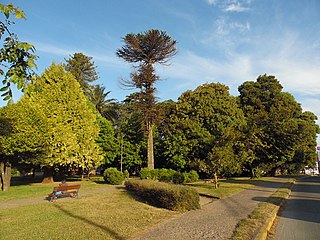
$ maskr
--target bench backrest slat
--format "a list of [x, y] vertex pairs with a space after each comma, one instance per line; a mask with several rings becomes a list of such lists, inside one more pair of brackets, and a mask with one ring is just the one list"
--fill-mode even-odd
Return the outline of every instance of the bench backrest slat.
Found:
[[80, 185], [71, 185], [69, 186], [64, 186], [54, 187], [54, 191], [61, 191], [74, 190], [78, 190], [80, 187]]

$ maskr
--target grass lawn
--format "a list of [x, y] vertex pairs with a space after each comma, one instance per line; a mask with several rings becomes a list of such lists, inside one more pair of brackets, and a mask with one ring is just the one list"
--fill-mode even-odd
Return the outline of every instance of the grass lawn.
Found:
[[[61, 182], [56, 182], [47, 184], [43, 184], [38, 181], [28, 181], [28, 180], [24, 182], [13, 182], [12, 186], [10, 187], [10, 191], [6, 192], [0, 192], [0, 202], [5, 202], [7, 201], [20, 199], [36, 197], [45, 196], [51, 192], [52, 192], [53, 188], [54, 187], [58, 186]], [[70, 185], [75, 185], [80, 184], [81, 186], [80, 190], [91, 189], [95, 188], [104, 187], [107, 185], [103, 184], [96, 184], [100, 182], [101, 182], [102, 177], [94, 179], [96, 182], [92, 181], [80, 181], [78, 180], [68, 181], [69, 186]]]
[[[45, 202], [24, 206], [5, 209], [0, 209], [0, 220], [1, 222], [0, 235], [1, 240], [10, 239], [126, 239], [136, 233], [140, 232], [157, 223], [171, 217], [178, 213], [167, 210], [153, 207], [136, 201], [122, 189], [117, 189], [114, 191], [102, 191], [97, 194], [86, 195], [77, 199], [62, 199], [53, 203], [44, 201]], [[107, 188], [109, 186], [99, 184]], [[37, 192], [39, 194], [42, 190]]]
[[215, 198], [225, 198], [238, 192], [252, 187], [262, 181], [263, 180], [254, 180], [247, 178], [231, 178], [233, 179], [223, 180], [219, 180], [220, 186], [217, 190], [215, 187], [214, 183], [205, 183], [204, 181], [200, 181], [195, 183], [188, 184], [188, 185], [193, 187], [194, 188], [201, 194]]
[[[159, 208], [153, 207], [138, 201], [128, 194], [125, 189], [100, 183], [101, 179], [98, 178], [93, 181], [68, 181], [69, 185], [76, 184], [81, 184], [80, 193], [79, 198], [75, 199], [68, 198], [64, 199], [60, 199], [53, 203], [44, 201], [28, 205], [10, 208], [0, 208], [0, 220], [1, 224], [0, 233], [0, 239], [4, 240], [23, 239], [127, 239], [143, 231], [156, 224], [172, 217], [180, 213]], [[201, 181], [189, 185], [197, 190], [199, 193], [219, 198], [224, 198], [242, 190], [249, 188], [263, 180], [251, 180], [247, 178], [237, 178], [235, 179], [222, 180], [218, 189], [214, 189], [214, 184]], [[13, 185], [10, 192], [0, 192], [0, 202], [44, 196], [51, 192], [54, 186], [58, 186], [59, 182], [50, 184], [32, 183], [28, 183], [24, 185]], [[81, 194], [82, 191], [88, 194]]]

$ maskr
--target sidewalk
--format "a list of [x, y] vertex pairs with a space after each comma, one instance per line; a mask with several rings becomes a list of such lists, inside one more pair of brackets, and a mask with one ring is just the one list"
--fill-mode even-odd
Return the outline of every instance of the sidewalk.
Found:
[[272, 182], [265, 182], [258, 186], [240, 192], [228, 198], [215, 201], [204, 206], [199, 210], [191, 211], [157, 225], [148, 231], [132, 239], [135, 240], [168, 240], [170, 239], [181, 240], [213, 239], [230, 239], [239, 221], [247, 217], [258, 205], [259, 201], [253, 199], [266, 199], [277, 190], [287, 180], [279, 178]]

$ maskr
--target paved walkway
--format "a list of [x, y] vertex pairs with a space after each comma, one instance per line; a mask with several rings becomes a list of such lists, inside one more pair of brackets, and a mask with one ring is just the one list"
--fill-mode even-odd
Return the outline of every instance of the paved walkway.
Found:
[[279, 179], [272, 182], [265, 182], [260, 185], [243, 191], [228, 198], [215, 201], [204, 206], [199, 210], [191, 211], [181, 215], [173, 219], [164, 222], [157, 225], [148, 231], [134, 238], [136, 240], [167, 240], [171, 239], [182, 240], [213, 239], [230, 239], [239, 221], [245, 218], [257, 207], [258, 203], [265, 200], [279, 188], [287, 179]]

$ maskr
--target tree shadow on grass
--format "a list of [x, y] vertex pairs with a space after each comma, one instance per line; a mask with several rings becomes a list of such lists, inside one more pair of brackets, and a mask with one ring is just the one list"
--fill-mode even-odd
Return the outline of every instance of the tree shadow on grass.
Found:
[[99, 224], [92, 221], [81, 216], [76, 215], [68, 211], [57, 205], [54, 205], [57, 209], [61, 211], [67, 215], [71, 217], [82, 221], [92, 226], [100, 229], [105, 232], [109, 234], [115, 239], [119, 240], [123, 240], [126, 239], [126, 238], [122, 236], [113, 230], [106, 226], [102, 225]]

